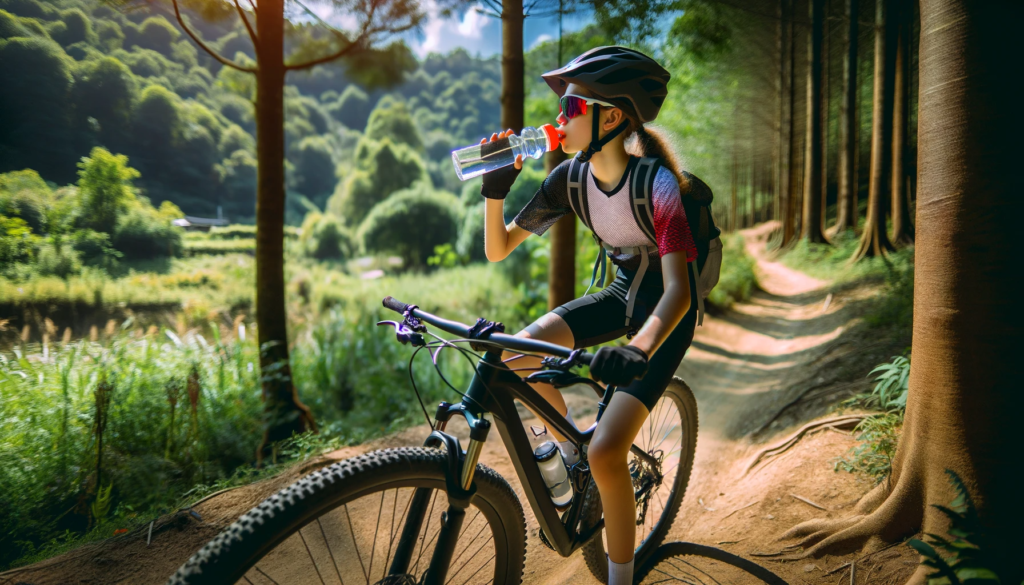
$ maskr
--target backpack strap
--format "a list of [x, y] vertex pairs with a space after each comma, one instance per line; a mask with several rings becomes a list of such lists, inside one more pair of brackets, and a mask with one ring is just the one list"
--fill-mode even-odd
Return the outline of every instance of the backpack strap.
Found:
[[588, 162], [580, 162], [577, 156], [570, 160], [568, 171], [568, 180], [567, 187], [569, 202], [573, 210], [588, 229], [593, 229], [589, 210], [589, 205], [587, 197], [587, 179], [590, 163]]
[[631, 179], [630, 189], [633, 215], [637, 224], [651, 243], [656, 244], [657, 240], [655, 230], [653, 212], [653, 185], [658, 169], [662, 166], [660, 159], [653, 157], [643, 157], [639, 162], [633, 172]]
[[571, 207], [587, 228], [591, 230], [599, 247], [598, 255], [594, 264], [591, 282], [584, 294], [586, 295], [596, 282], [604, 283], [606, 274], [606, 261], [603, 243], [593, 230], [590, 215], [587, 193], [587, 180], [590, 166], [590, 162], [579, 162], [578, 156], [570, 159], [568, 170], [567, 184], [568, 198]]

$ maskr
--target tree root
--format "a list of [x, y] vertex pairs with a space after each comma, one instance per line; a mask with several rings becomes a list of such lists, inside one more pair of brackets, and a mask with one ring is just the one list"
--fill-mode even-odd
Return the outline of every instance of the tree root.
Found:
[[743, 476], [747, 474], [760, 462], [764, 459], [781, 454], [797, 443], [805, 434], [825, 428], [831, 428], [835, 429], [856, 427], [859, 422], [871, 415], [866, 413], [857, 415], [847, 415], [813, 422], [804, 426], [782, 442], [772, 447], [767, 448], [757, 453], [745, 470]]

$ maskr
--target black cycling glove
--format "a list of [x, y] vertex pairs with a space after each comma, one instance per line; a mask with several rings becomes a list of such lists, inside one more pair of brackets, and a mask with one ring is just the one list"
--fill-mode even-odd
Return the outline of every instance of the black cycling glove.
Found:
[[591, 363], [590, 368], [592, 376], [595, 380], [616, 386], [627, 386], [635, 379], [642, 378], [648, 368], [648, 357], [644, 351], [632, 345], [617, 347], [602, 347], [596, 353]]
[[[486, 198], [493, 199], [505, 199], [522, 169], [516, 169], [514, 163], [484, 174], [481, 195]], [[508, 139], [504, 138], [490, 142], [482, 143], [481, 148], [481, 155], [484, 159], [491, 153], [508, 148]]]

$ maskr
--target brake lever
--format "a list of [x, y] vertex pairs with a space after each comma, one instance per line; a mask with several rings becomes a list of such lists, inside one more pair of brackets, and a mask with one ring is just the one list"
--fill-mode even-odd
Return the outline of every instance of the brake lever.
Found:
[[390, 325], [395, 328], [397, 340], [403, 344], [407, 344], [411, 342], [414, 346], [421, 347], [426, 345], [423, 335], [410, 329], [405, 323], [399, 323], [395, 321], [378, 321], [377, 326]]
[[543, 366], [553, 369], [565, 371], [566, 372], [573, 367], [578, 366], [579, 355], [584, 351], [581, 349], [577, 349], [572, 351], [568, 357], [563, 359], [553, 356], [544, 357], [541, 362]]

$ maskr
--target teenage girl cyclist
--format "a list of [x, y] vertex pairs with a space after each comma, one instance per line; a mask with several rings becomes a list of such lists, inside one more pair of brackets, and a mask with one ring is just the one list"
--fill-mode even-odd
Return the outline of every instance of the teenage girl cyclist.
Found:
[[[627, 464], [628, 450], [693, 339], [697, 303], [691, 292], [697, 289], [687, 262], [696, 261], [697, 253], [680, 199], [680, 190], [692, 187], [663, 141], [642, 125], [655, 119], [665, 98], [670, 74], [649, 56], [627, 48], [612, 46], [591, 49], [563, 67], [542, 76], [560, 98], [559, 130], [565, 134], [560, 147], [581, 162], [590, 161], [586, 191], [591, 223], [597, 235], [610, 247], [609, 256], [618, 267], [616, 280], [609, 287], [558, 307], [517, 334], [574, 348], [588, 347], [616, 339], [642, 324], [627, 346], [600, 348], [590, 368], [593, 378], [618, 387], [597, 429], [588, 451], [589, 464], [603, 502], [610, 585], [632, 584], [636, 512], [633, 487]], [[508, 225], [504, 225], [503, 202], [522, 166], [521, 156], [514, 165], [485, 174], [482, 194], [485, 198], [485, 251], [489, 261], [501, 261], [531, 234], [541, 235], [563, 215], [573, 213], [568, 194], [569, 160], [553, 169], [529, 204]], [[634, 155], [657, 157], [664, 162], [654, 180], [653, 213], [656, 241], [651, 243], [633, 218], [628, 179], [640, 157]], [[534, 387], [563, 414], [568, 410], [557, 388], [537, 383]], [[565, 438], [556, 435], [568, 464], [579, 458]], [[540, 367], [540, 359], [522, 357], [516, 367]], [[635, 135], [635, 153], [626, 152], [625, 141]], [[511, 135], [512, 130], [490, 136], [491, 141]], [[694, 178], [695, 188], [704, 186]]]

